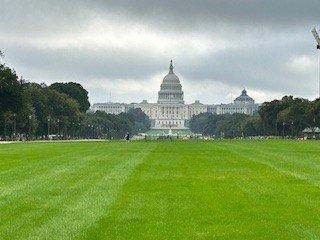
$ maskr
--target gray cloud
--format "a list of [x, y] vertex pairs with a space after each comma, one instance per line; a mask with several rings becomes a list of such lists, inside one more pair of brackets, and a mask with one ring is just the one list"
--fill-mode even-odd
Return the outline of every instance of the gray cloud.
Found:
[[227, 0], [229, 1], [218, 0], [214, 1], [210, 0], [194, 1], [168, 0], [151, 2], [147, 0], [141, 1], [119, 0], [121, 1], [97, 1], [96, 4], [100, 10], [105, 11], [109, 10], [120, 14], [124, 13], [128, 17], [140, 21], [147, 21], [153, 25], [163, 25], [174, 28], [188, 28], [192, 29], [197, 26], [209, 26], [213, 29], [221, 24], [225, 24], [230, 27], [237, 25], [242, 25], [250, 27], [254, 25], [258, 26], [281, 27], [295, 27], [317, 21], [320, 8], [319, 1], [315, 0], [302, 1], [298, 0], [271, 0], [267, 1], [261, 0]]
[[[78, 0], [64, 1], [12, 1], [4, 0], [4, 7], [0, 11], [0, 48], [5, 50], [7, 64], [15, 67], [19, 74], [38, 82], [69, 81], [78, 81], [90, 90], [90, 101], [105, 101], [102, 91], [117, 91], [122, 92], [126, 82], [131, 86], [133, 80], [142, 88], [139, 92], [135, 89], [127, 88], [124, 95], [113, 95], [120, 101], [131, 100], [137, 97], [150, 99], [159, 86], [155, 86], [152, 79], [167, 71], [168, 62], [172, 57], [176, 63], [176, 70], [186, 86], [193, 86], [193, 90], [200, 92], [205, 101], [220, 102], [221, 94], [211, 94], [212, 92], [225, 94], [229, 92], [238, 90], [245, 86], [254, 92], [266, 92], [258, 97], [261, 102], [282, 94], [291, 94], [311, 98], [316, 97], [317, 76], [316, 59], [313, 40], [309, 29], [319, 21], [320, 1], [277, 0], [263, 1], [259, 0], [205, 1], [85, 1]], [[207, 88], [203, 90], [202, 85], [206, 84]]]

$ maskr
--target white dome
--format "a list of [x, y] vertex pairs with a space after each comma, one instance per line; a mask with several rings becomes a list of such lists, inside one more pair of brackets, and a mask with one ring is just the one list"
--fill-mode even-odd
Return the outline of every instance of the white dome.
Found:
[[171, 62], [169, 69], [169, 73], [164, 77], [162, 84], [179, 84], [180, 86], [180, 81], [179, 79], [173, 71], [172, 59]]
[[170, 73], [170, 72], [164, 77], [163, 82], [163, 84], [180, 84], [180, 81], [178, 77], [173, 73]]
[[162, 83], [160, 87], [160, 91], [158, 93], [158, 102], [174, 102], [183, 103], [183, 93], [179, 78], [177, 77], [173, 71], [173, 66], [171, 61], [169, 72], [164, 78]]
[[247, 95], [247, 91], [244, 89], [243, 88], [241, 95], [237, 97], [234, 101], [235, 102], [251, 103], [254, 103], [253, 97], [252, 99], [251, 97]]

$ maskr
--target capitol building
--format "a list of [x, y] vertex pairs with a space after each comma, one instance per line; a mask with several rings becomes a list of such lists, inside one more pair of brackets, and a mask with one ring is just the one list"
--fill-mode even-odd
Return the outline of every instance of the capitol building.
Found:
[[186, 104], [184, 101], [184, 93], [182, 90], [182, 86], [178, 77], [174, 72], [172, 62], [171, 62], [168, 74], [164, 77], [158, 93], [158, 101], [155, 103], [150, 103], [145, 100], [139, 103], [129, 103], [131, 104], [110, 102], [106, 103], [96, 103], [92, 105], [90, 109], [92, 112], [103, 111], [112, 114], [119, 114], [133, 108], [139, 108], [151, 119], [151, 129], [188, 129], [189, 121], [193, 115], [207, 112], [215, 114], [225, 114], [242, 113], [252, 115], [258, 110], [258, 106], [251, 97], [248, 96], [246, 90], [244, 89], [239, 97], [236, 98], [233, 103], [225, 104], [211, 104], [213, 105], [203, 104], [198, 100], [190, 104]]

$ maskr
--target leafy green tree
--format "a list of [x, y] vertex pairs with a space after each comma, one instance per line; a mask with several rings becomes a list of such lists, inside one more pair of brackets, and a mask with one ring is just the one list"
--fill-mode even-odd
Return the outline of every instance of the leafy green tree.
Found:
[[36, 134], [40, 136], [47, 135], [48, 121], [50, 114], [48, 106], [48, 99], [47, 90], [46, 86], [34, 83], [25, 83], [23, 86], [24, 92], [23, 90], [23, 95], [24, 103], [28, 103], [34, 109], [34, 113], [36, 117], [38, 124], [38, 126], [36, 130]]
[[316, 127], [320, 127], [320, 98], [310, 102], [310, 103], [306, 110], [306, 116], [308, 123], [308, 127], [311, 127], [309, 128], [314, 129]]
[[3, 123], [3, 132], [4, 136], [12, 135], [13, 129], [13, 127], [12, 127], [14, 123], [14, 114], [12, 112], [8, 111], [6, 112], [4, 112], [2, 117]]
[[261, 122], [261, 118], [258, 116], [250, 116], [245, 119], [242, 124], [242, 131], [244, 136], [253, 136], [262, 135], [264, 134], [264, 130]]
[[82, 128], [82, 136], [94, 138], [120, 139], [124, 137], [128, 131], [131, 135], [140, 132], [149, 130], [150, 126], [150, 122], [148, 116], [139, 109], [131, 109], [126, 113], [122, 113], [118, 115], [108, 114], [104, 112], [100, 111], [93, 113], [86, 113], [81, 124]]
[[29, 135], [34, 137], [37, 135], [36, 133], [38, 125], [38, 122], [35, 110], [31, 104], [27, 102], [24, 102], [23, 105], [22, 109], [17, 116], [16, 120], [17, 128], [17, 133]]
[[114, 123], [115, 129], [114, 128], [115, 133], [115, 137], [118, 138], [123, 138], [126, 134], [128, 132], [132, 134], [133, 133], [133, 129], [134, 125], [133, 122], [131, 122], [127, 115], [124, 113], [122, 113], [118, 115], [115, 115], [115, 119]]
[[4, 66], [5, 65], [0, 65], [0, 103], [1, 101], [0, 108], [0, 113], [3, 113], [7, 111], [17, 112], [21, 109], [22, 103], [22, 87], [21, 83], [18, 79], [18, 77], [15, 72], [9, 68]]
[[298, 135], [305, 128], [312, 125], [314, 117], [314, 110], [312, 107], [312, 103], [305, 99], [299, 98], [294, 98], [291, 96], [285, 96], [280, 100], [276, 100], [269, 102], [264, 103], [261, 107], [259, 111], [261, 119], [262, 124], [267, 134], [282, 135]]
[[282, 108], [281, 103], [279, 100], [274, 100], [272, 101], [263, 103], [259, 110], [259, 114], [261, 118], [264, 129], [267, 135], [277, 135], [278, 133], [277, 116], [279, 111], [283, 110], [283, 106]]
[[205, 132], [206, 132], [207, 135], [214, 135], [214, 133], [210, 132], [209, 128], [206, 130], [204, 129], [209, 120], [209, 118], [211, 114], [209, 113], [200, 113], [200, 114], [192, 116], [191, 121], [190, 119], [189, 125], [190, 129], [195, 133], [201, 134]]
[[217, 131], [224, 134], [223, 135], [223, 136], [228, 138], [239, 137], [243, 136], [242, 124], [244, 120], [249, 116], [244, 114], [234, 113], [236, 114], [225, 114], [220, 116], [222, 117], [218, 120], [217, 125]]
[[316, 126], [320, 127], [320, 98], [319, 98], [314, 101], [312, 103], [314, 111], [314, 121]]
[[59, 93], [63, 93], [69, 96], [75, 100], [79, 105], [80, 109], [80, 111], [84, 112], [88, 110], [90, 106], [90, 104], [88, 100], [88, 93], [80, 84], [72, 82], [68, 82], [70, 83], [55, 83], [50, 86], [50, 88], [59, 92]]
[[283, 134], [288, 135], [296, 135], [302, 131], [304, 129], [309, 126], [310, 120], [307, 113], [310, 103], [308, 100], [297, 98], [295, 98], [291, 104], [291, 105], [286, 108], [278, 113], [277, 120], [278, 124], [282, 126], [282, 130]]
[[78, 105], [76, 101], [65, 94], [63, 94], [51, 89], [46, 89], [47, 99], [47, 108], [48, 115], [51, 119], [51, 123], [54, 131], [59, 134], [69, 135], [72, 133], [71, 129], [75, 124], [79, 124], [81, 117], [81, 113]]
[[135, 109], [130, 109], [126, 114], [130, 120], [133, 124], [133, 133], [144, 132], [148, 131], [150, 128], [150, 120], [148, 116], [139, 108]]
[[[225, 137], [229, 138], [236, 137], [240, 137], [244, 135], [243, 125], [244, 121], [250, 116], [243, 114], [226, 114], [220, 115], [207, 113], [203, 113], [192, 117], [190, 123], [190, 127], [192, 131], [208, 136]], [[252, 133], [254, 135], [258, 135], [256, 134]]]
[[1, 64], [0, 65], [0, 121], [0, 134], [9, 134], [5, 131], [7, 131], [8, 126], [13, 124], [9, 122], [9, 115], [17, 114], [22, 108], [22, 104], [23, 100], [22, 95], [22, 87], [21, 83], [18, 79], [18, 77], [15, 72], [15, 71]]

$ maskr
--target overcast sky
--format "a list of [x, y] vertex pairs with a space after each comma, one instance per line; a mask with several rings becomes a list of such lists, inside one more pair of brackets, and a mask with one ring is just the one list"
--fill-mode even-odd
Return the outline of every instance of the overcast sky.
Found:
[[174, 61], [175, 71], [181, 80], [187, 104], [197, 99], [205, 103], [214, 103], [229, 102], [245, 87], [250, 95], [260, 102], [279, 98], [285, 94], [314, 99], [317, 95], [317, 55], [313, 38], [310, 32], [312, 26], [320, 26], [320, 0], [206, 0], [202, 1], [172, 0], [150, 1], [118, 0], [114, 1], [102, 0], [91, 1], [79, 0], [51, 1], [47, 0], [0, 0], [0, 47], [5, 53], [5, 61], [8, 66], [14, 67], [18, 74], [31, 81], [47, 83], [75, 81], [80, 83], [89, 91], [90, 103], [111, 101], [124, 102], [139, 102], [145, 99], [155, 103], [161, 81], [168, 70], [170, 58]]

